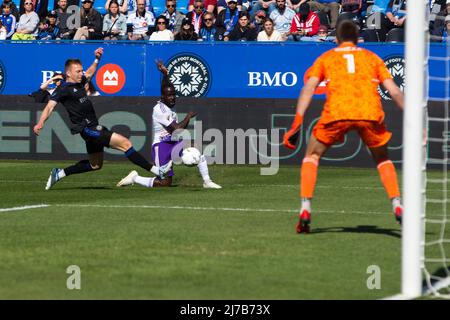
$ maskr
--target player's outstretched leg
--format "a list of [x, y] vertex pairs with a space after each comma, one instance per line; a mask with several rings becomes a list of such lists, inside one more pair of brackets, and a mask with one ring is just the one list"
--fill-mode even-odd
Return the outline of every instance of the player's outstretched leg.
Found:
[[63, 169], [57, 168], [52, 169], [46, 185], [45, 190], [49, 190], [51, 188], [59, 181], [69, 175], [83, 173], [91, 171], [100, 169], [101, 167], [92, 166], [89, 160], [83, 160], [73, 165]]
[[392, 162], [388, 157], [387, 144], [379, 147], [374, 148], [370, 148], [373, 157], [376, 163], [377, 163], [377, 167], [381, 181], [392, 204], [393, 212], [396, 221], [400, 224], [402, 223], [403, 207], [401, 203], [400, 193], [398, 184], [396, 171], [395, 167]]
[[155, 174], [156, 175], [164, 177], [165, 174], [169, 171], [171, 166], [169, 168], [165, 167], [158, 167], [154, 166], [149, 162], [137, 151], [134, 148], [129, 140], [121, 135], [113, 132], [110, 141], [110, 147], [121, 151], [125, 153], [125, 155], [131, 162], [140, 167]]
[[209, 175], [208, 167], [206, 157], [203, 155], [201, 155], [199, 164], [197, 166], [204, 182], [203, 185], [204, 188], [219, 189], [223, 188], [222, 187], [212, 181]]
[[171, 185], [172, 183], [172, 177], [167, 177], [163, 179], [162, 179], [158, 177], [147, 177], [139, 176], [139, 174], [135, 171], [131, 171], [129, 174], [117, 183], [117, 186], [120, 187], [137, 184], [150, 188], [157, 187], [167, 187]]

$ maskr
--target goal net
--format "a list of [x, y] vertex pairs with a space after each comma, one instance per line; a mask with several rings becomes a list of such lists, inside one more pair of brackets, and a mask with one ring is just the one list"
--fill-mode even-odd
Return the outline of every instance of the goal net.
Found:
[[407, 8], [408, 21], [424, 22], [407, 26], [405, 47], [406, 63], [405, 110], [404, 114], [403, 195], [405, 204], [402, 243], [402, 296], [412, 298], [422, 295], [429, 295], [433, 297], [450, 298], [450, 242], [449, 179], [448, 175], [450, 144], [450, 112], [449, 108], [450, 90], [450, 42], [447, 37], [440, 45], [429, 46], [430, 40], [428, 26], [429, 12], [428, 1], [423, 1]]

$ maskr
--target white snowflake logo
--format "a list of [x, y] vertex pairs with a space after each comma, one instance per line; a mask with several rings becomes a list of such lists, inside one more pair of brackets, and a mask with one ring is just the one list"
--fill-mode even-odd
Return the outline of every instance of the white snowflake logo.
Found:
[[189, 97], [198, 97], [205, 94], [209, 86], [209, 81], [208, 70], [204, 63], [195, 57], [185, 56], [179, 56], [169, 62], [168, 65], [169, 77], [176, 90], [178, 96]]

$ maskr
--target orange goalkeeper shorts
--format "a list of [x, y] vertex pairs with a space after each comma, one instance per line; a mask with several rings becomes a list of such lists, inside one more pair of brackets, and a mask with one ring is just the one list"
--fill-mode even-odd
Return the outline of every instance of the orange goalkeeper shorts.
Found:
[[317, 140], [326, 145], [330, 146], [337, 142], [343, 142], [346, 133], [352, 130], [356, 130], [363, 141], [369, 148], [373, 148], [385, 145], [390, 140], [392, 133], [387, 130], [384, 123], [378, 123], [374, 121], [352, 120], [345, 120], [337, 121], [326, 124], [322, 123], [320, 120], [313, 128], [313, 134]]

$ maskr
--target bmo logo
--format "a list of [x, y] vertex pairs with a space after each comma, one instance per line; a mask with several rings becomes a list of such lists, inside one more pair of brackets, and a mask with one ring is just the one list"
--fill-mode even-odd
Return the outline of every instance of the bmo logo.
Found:
[[106, 64], [99, 69], [96, 76], [96, 82], [99, 89], [105, 93], [110, 94], [114, 94], [120, 91], [123, 87], [126, 81], [125, 73], [119, 65], [115, 64]]
[[248, 72], [248, 87], [260, 87], [258, 86], [266, 87], [292, 87], [296, 85], [298, 81], [298, 78], [296, 74], [292, 72], [284, 72], [286, 73], [278, 72], [273, 73], [265, 72]]

